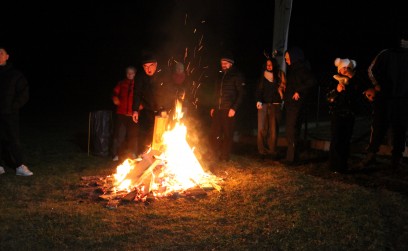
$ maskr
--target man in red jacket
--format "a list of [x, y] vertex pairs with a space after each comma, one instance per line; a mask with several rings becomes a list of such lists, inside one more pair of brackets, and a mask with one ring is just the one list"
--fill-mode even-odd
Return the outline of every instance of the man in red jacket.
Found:
[[114, 86], [112, 99], [114, 104], [116, 105], [116, 109], [114, 129], [114, 135], [112, 149], [113, 161], [119, 161], [119, 155], [123, 155], [127, 152], [133, 156], [131, 157], [136, 157], [138, 152], [137, 146], [138, 138], [138, 124], [135, 124], [132, 119], [132, 109], [134, 90], [134, 80], [136, 73], [136, 68], [132, 66], [126, 67], [126, 78], [118, 82], [115, 88]]

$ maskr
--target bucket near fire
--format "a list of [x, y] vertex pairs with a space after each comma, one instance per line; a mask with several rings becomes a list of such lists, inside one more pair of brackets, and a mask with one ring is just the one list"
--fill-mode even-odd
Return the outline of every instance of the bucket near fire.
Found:
[[111, 144], [113, 127], [112, 123], [112, 111], [106, 110], [101, 110], [97, 111], [89, 112], [88, 142], [88, 155], [91, 153], [97, 156], [108, 156], [110, 152], [110, 146]]

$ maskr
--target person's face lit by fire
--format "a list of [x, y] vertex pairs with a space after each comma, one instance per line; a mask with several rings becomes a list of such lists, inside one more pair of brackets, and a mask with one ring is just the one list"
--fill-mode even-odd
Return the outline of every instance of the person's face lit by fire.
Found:
[[5, 49], [1, 48], [0, 49], [0, 65], [6, 65], [7, 59], [8, 61], [9, 56]]
[[347, 67], [343, 67], [339, 68], [338, 72], [342, 75], [346, 76], [350, 78], [352, 78], [354, 74], [353, 75], [353, 70], [349, 67], [345, 66]]
[[133, 68], [128, 68], [126, 71], [126, 75], [127, 79], [132, 80], [135, 78], [136, 70]]
[[267, 60], [266, 65], [266, 70], [270, 72], [272, 72], [273, 68], [273, 64], [271, 60]]
[[221, 67], [222, 71], [226, 71], [231, 68], [232, 65], [233, 64], [225, 60], [221, 60]]
[[147, 63], [143, 64], [143, 68], [146, 74], [146, 75], [151, 76], [153, 76], [157, 69], [157, 62], [150, 62], [152, 63]]
[[286, 52], [284, 58], [285, 58], [285, 62], [289, 65], [291, 65], [291, 63], [290, 56], [288, 52]]

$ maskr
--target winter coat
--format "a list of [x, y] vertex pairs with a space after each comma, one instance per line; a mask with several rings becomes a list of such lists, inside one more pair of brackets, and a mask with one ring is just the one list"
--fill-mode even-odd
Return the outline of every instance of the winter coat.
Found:
[[237, 111], [243, 100], [245, 92], [244, 88], [245, 84], [244, 78], [240, 72], [233, 66], [231, 68], [225, 71], [220, 71], [217, 77], [216, 82], [216, 86], [215, 90], [216, 92], [214, 96], [216, 98], [213, 102], [213, 108], [223, 110], [227, 110], [232, 109]]
[[117, 97], [119, 99], [120, 103], [116, 108], [116, 113], [119, 114], [130, 116], [132, 115], [133, 94], [134, 92], [134, 80], [126, 79], [119, 81], [117, 85], [114, 87], [113, 92], [113, 97]]
[[345, 87], [345, 90], [341, 92], [337, 92], [337, 88], [338, 82], [336, 81], [333, 82], [332, 91], [335, 95], [331, 104], [330, 105], [330, 112], [333, 113], [346, 115], [347, 114], [355, 114], [360, 111], [365, 100], [363, 93], [369, 86], [368, 78], [365, 77], [361, 72], [357, 71], [352, 78], [348, 78], [348, 83]]
[[[284, 97], [285, 105], [296, 105], [300, 106], [306, 101], [310, 93], [310, 91], [317, 83], [317, 82], [313, 74], [307, 64], [302, 61], [294, 61], [291, 65], [287, 67], [286, 80], [286, 89]], [[300, 99], [296, 101], [292, 98], [295, 92], [299, 93]]]
[[19, 109], [29, 100], [29, 87], [26, 79], [22, 73], [14, 68], [11, 64], [7, 64], [0, 67], [0, 114], [13, 114], [18, 113]]
[[408, 99], [408, 48], [393, 48], [384, 50], [378, 55], [372, 64], [369, 69], [369, 75], [374, 84], [378, 84], [381, 88], [380, 94], [385, 98], [391, 99], [396, 98], [401, 98]]
[[175, 93], [172, 87], [169, 74], [158, 69], [153, 76], [146, 75], [144, 71], [136, 75], [135, 79], [133, 105], [133, 111], [138, 111], [141, 104], [145, 110], [156, 112], [165, 111], [168, 112], [174, 108], [175, 97]]

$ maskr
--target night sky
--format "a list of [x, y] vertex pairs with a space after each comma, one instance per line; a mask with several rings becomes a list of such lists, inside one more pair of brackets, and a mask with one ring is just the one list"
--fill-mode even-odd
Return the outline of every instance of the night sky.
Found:
[[[199, 53], [201, 57], [200, 65], [195, 63], [198, 69], [206, 65], [207, 78], [203, 79], [204, 84], [211, 84], [211, 74], [218, 70], [219, 56], [222, 51], [228, 50], [234, 54], [237, 66], [241, 69], [247, 78], [248, 85], [252, 86], [259, 75], [264, 58], [263, 54], [264, 50], [270, 51], [272, 46], [274, 1], [237, 1], [227, 0], [191, 1], [170, 0], [166, 1], [134, 1], [134, 3], [99, 3], [82, 5], [71, 3], [57, 3], [2, 6], [2, 22], [0, 30], [0, 44], [10, 47], [10, 61], [25, 73], [29, 81], [31, 90], [31, 99], [28, 105], [34, 110], [70, 111], [104, 109], [111, 108], [110, 92], [117, 81], [124, 77], [124, 68], [129, 64], [137, 65], [141, 54], [145, 50], [154, 51], [159, 58], [161, 65], [166, 65], [169, 58], [181, 58], [186, 47], [191, 53], [202, 37], [203, 48]], [[305, 53], [317, 75], [325, 71], [334, 69], [333, 62], [336, 57], [355, 59], [363, 70], [381, 49], [394, 45], [396, 33], [408, 24], [399, 0], [380, 3], [349, 1], [306, 1], [294, 0], [288, 40], [289, 46], [297, 45], [304, 49]]]

